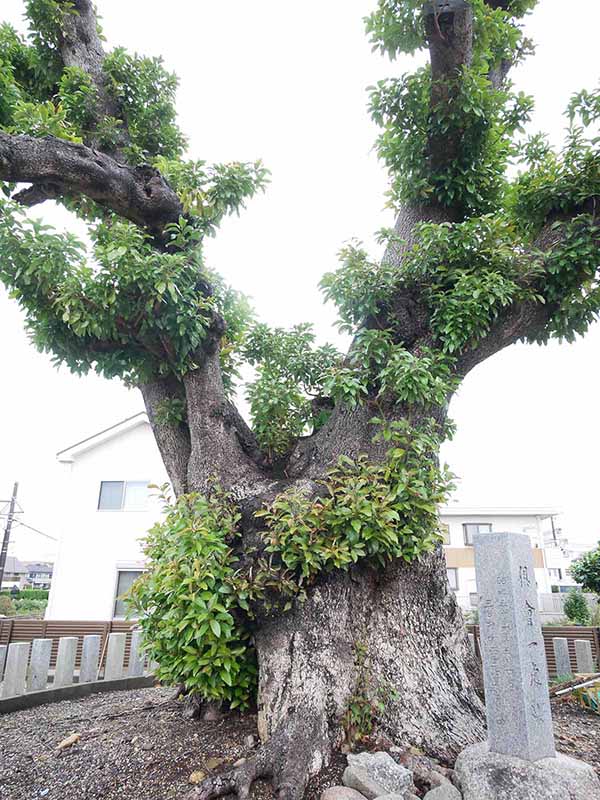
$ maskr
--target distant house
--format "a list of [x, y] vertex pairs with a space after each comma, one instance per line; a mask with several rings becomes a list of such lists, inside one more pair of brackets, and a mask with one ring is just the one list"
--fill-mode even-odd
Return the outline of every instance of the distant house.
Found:
[[8, 556], [6, 560], [1, 588], [3, 590], [15, 588], [20, 589], [25, 587], [27, 582], [28, 569], [26, 564], [14, 557]]
[[[160, 504], [148, 484], [164, 485], [168, 480], [146, 413], [140, 413], [61, 451], [57, 456], [64, 473], [61, 506], [64, 510], [58, 557], [55, 565], [46, 619], [105, 620], [124, 617], [126, 612], [122, 596], [145, 568], [141, 539], [161, 514]], [[541, 595], [549, 594], [554, 584], [554, 548], [550, 549], [547, 537], [556, 508], [478, 508], [449, 505], [440, 509], [449, 586], [465, 610], [476, 609], [478, 600], [474, 565], [473, 538], [476, 533], [497, 532], [516, 532], [530, 535], [538, 590]]]
[[551, 521], [558, 513], [557, 509], [545, 507], [467, 507], [456, 505], [449, 505], [440, 508], [440, 516], [447, 567], [449, 586], [454, 591], [461, 606], [465, 610], [475, 609], [478, 604], [478, 597], [474, 561], [473, 540], [475, 535], [496, 532], [524, 533], [530, 537], [537, 585], [539, 594], [550, 593], [552, 581], [548, 563], [544, 531], [551, 525]]
[[30, 588], [35, 589], [47, 590], [50, 589], [53, 571], [53, 564], [49, 563], [31, 562], [26, 562], [27, 572], [27, 584]]
[[63, 470], [61, 505], [64, 510], [63, 524], [45, 619], [82, 620], [107, 620], [126, 616], [122, 596], [144, 567], [141, 539], [160, 515], [160, 504], [148, 484], [162, 485], [168, 480], [146, 414], [140, 413], [59, 452], [57, 458]]

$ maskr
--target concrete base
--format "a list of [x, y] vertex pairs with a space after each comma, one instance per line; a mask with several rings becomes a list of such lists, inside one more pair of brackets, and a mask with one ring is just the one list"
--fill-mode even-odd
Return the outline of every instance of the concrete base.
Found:
[[456, 762], [455, 771], [461, 783], [463, 800], [567, 800], [600, 800], [600, 782], [591, 766], [582, 762], [560, 754], [555, 758], [545, 758], [535, 762], [530, 762], [517, 758], [489, 752], [487, 743], [472, 746], [463, 751]]
[[127, 678], [110, 681], [100, 681], [81, 684], [73, 684], [65, 687], [51, 688], [41, 691], [36, 691], [0, 700], [0, 714], [10, 713], [35, 707], [43, 704], [79, 699], [97, 693], [153, 687], [158, 681], [151, 675], [141, 677]]

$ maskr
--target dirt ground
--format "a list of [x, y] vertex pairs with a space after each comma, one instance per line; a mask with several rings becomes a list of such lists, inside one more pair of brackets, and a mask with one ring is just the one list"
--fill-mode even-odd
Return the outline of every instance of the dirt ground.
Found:
[[[166, 689], [151, 688], [133, 691], [94, 695], [84, 699], [48, 705], [0, 717], [0, 800], [33, 800], [41, 797], [50, 800], [180, 800], [191, 787], [191, 773], [219, 770], [252, 752], [244, 741], [255, 732], [255, 718], [251, 715], [234, 716], [217, 723], [184, 721], [177, 705], [165, 703], [172, 691]], [[558, 749], [593, 765], [600, 776], [600, 718], [568, 702], [553, 702], [553, 709]], [[339, 782], [346, 759], [341, 757], [309, 787], [304, 800], [319, 800], [322, 789]], [[268, 800], [273, 796], [267, 784], [257, 784], [252, 797], [258, 800]], [[58, 752], [58, 744], [74, 733], [80, 735], [79, 742]]]

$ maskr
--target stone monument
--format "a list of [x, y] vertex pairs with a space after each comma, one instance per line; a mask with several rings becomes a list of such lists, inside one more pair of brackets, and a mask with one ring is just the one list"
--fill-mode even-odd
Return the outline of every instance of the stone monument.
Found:
[[600, 800], [600, 782], [591, 766], [556, 753], [550, 705], [546, 659], [537, 603], [537, 588], [530, 540], [527, 535], [508, 533], [477, 534], [474, 539], [476, 576], [479, 595], [480, 646], [483, 660], [488, 742], [468, 748], [457, 758], [456, 769], [462, 787], [464, 800], [542, 800]]

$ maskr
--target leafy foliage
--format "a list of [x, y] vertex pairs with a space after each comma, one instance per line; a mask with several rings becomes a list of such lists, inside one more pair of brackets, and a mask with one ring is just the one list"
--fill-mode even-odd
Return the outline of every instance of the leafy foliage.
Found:
[[135, 162], [146, 163], [153, 156], [172, 158], [181, 157], [186, 145], [185, 139], [176, 123], [175, 94], [178, 82], [176, 76], [166, 71], [160, 58], [148, 58], [128, 54], [123, 48], [115, 48], [104, 60], [103, 69], [107, 80], [109, 92], [118, 100], [132, 143], [129, 152]]
[[[265, 187], [269, 175], [260, 162], [210, 165], [203, 161], [184, 161], [185, 140], [177, 126], [175, 107], [176, 78], [165, 70], [160, 59], [129, 55], [121, 48], [108, 53], [103, 63], [106, 91], [122, 114], [120, 120], [103, 113], [92, 77], [77, 67], [64, 67], [59, 54], [65, 23], [75, 11], [72, 3], [53, 0], [26, 0], [30, 34], [24, 38], [8, 25], [0, 26], [0, 128], [10, 133], [55, 137], [75, 142], [92, 142], [96, 147], [121, 151], [131, 164], [149, 164], [160, 170], [180, 195], [185, 214], [165, 231], [168, 246], [161, 248], [144, 231], [84, 199], [63, 197], [60, 201], [88, 225], [91, 253], [70, 234], [60, 234], [27, 218], [23, 210], [4, 200], [0, 207], [0, 238], [3, 255], [0, 278], [26, 310], [28, 327], [36, 345], [79, 374], [93, 369], [107, 377], [120, 377], [130, 384], [138, 384], [154, 376], [181, 375], [195, 365], [195, 355], [216, 315], [221, 315], [227, 324], [222, 343], [224, 381], [231, 392], [239, 364], [239, 348], [252, 313], [246, 300], [229, 288], [203, 264], [202, 239], [214, 235], [225, 215], [239, 213], [249, 198]], [[9, 196], [13, 187], [3, 185], [4, 194]]]
[[[507, 184], [505, 171], [509, 158], [514, 154], [513, 136], [528, 121], [532, 106], [532, 100], [522, 94], [515, 94], [509, 82], [497, 87], [490, 74], [503, 62], [516, 62], [530, 50], [514, 20], [534, 6], [535, 2], [513, 3], [508, 10], [493, 9], [482, 0], [471, 0], [475, 30], [472, 60], [454, 76], [445, 76], [443, 86], [433, 85], [430, 68], [424, 68], [400, 78], [380, 81], [371, 91], [371, 116], [383, 130], [377, 142], [380, 157], [388, 167], [392, 179], [390, 202], [395, 205], [407, 202], [430, 200], [459, 209], [465, 214], [490, 213], [501, 200]], [[367, 18], [367, 30], [375, 47], [395, 58], [398, 52], [412, 53], [426, 45], [425, 4], [417, 1], [380, 0], [377, 11]], [[457, 140], [461, 145], [440, 163], [435, 156], [435, 151], [454, 147]]]
[[585, 554], [571, 565], [571, 574], [574, 581], [581, 586], [583, 590], [594, 593], [600, 596], [600, 542], [597, 548]]
[[394, 341], [392, 330], [363, 329], [358, 332], [345, 365], [332, 369], [324, 388], [326, 393], [338, 402], [354, 407], [370, 396], [393, 403], [402, 403], [418, 406], [431, 404], [444, 405], [457, 384], [451, 372], [452, 359], [440, 352], [424, 346], [417, 355]]
[[390, 700], [395, 699], [396, 691], [386, 686], [375, 686], [371, 670], [368, 651], [364, 644], [358, 642], [355, 648], [355, 667], [357, 675], [355, 688], [348, 702], [347, 710], [342, 719], [342, 723], [346, 736], [346, 741], [351, 747], [364, 741], [372, 734], [378, 716], [382, 714]]
[[320, 287], [326, 299], [333, 302], [337, 306], [340, 317], [339, 327], [342, 332], [353, 333], [368, 318], [376, 314], [389, 299], [397, 285], [397, 271], [387, 260], [380, 263], [369, 259], [368, 255], [361, 242], [351, 242], [338, 253], [341, 267], [335, 271], [324, 275], [320, 283]]
[[[460, 75], [445, 87], [444, 97], [431, 112], [432, 81], [429, 68], [424, 68], [409, 76], [381, 81], [371, 91], [370, 115], [383, 130], [377, 142], [378, 153], [387, 166], [392, 178], [390, 201], [395, 206], [405, 202], [432, 200], [448, 206], [459, 206], [466, 214], [487, 213], [496, 207], [506, 186], [505, 169], [513, 150], [511, 143], [513, 134], [527, 122], [532, 107], [530, 99], [522, 95], [515, 95], [506, 89], [492, 89], [486, 68], [465, 67]], [[459, 139], [460, 147], [454, 158], [437, 167], [427, 155], [428, 141], [437, 140], [441, 143]]]
[[[395, 59], [398, 53], [412, 53], [426, 47], [425, 4], [420, 0], [378, 0], [377, 7], [373, 13], [365, 18], [366, 30], [371, 42], [375, 48]], [[537, 5], [538, 0], [514, 0], [507, 4], [507, 14], [494, 12], [480, 2], [472, 2], [479, 24], [488, 20], [494, 20], [496, 28], [505, 24], [508, 16], [520, 18]], [[491, 33], [488, 21], [488, 37]]]
[[145, 553], [150, 568], [133, 584], [130, 597], [131, 609], [138, 611], [148, 654], [159, 663], [158, 679], [174, 685], [183, 683], [189, 691], [210, 700], [226, 701], [232, 708], [247, 708], [255, 691], [257, 672], [254, 653], [247, 630], [237, 622], [236, 615], [244, 601], [244, 593], [237, 590], [233, 548], [239, 532], [239, 512], [229, 496], [216, 489], [210, 496], [182, 495], [170, 506], [165, 495], [165, 518], [152, 528], [145, 543]]
[[342, 455], [336, 468], [330, 472], [325, 484], [327, 494], [314, 500], [297, 491], [280, 494], [269, 509], [259, 512], [267, 524], [267, 551], [278, 554], [285, 566], [297, 575], [301, 586], [311, 583], [319, 573], [340, 569], [347, 569], [364, 557], [382, 566], [392, 559], [401, 558], [409, 562], [432, 550], [440, 540], [436, 505], [444, 501], [451, 484], [449, 474], [439, 468], [437, 461], [439, 438], [434, 428], [412, 429], [405, 420], [383, 425], [378, 435], [391, 444], [385, 462], [372, 465], [363, 455], [354, 460]]
[[587, 625], [590, 621], [590, 613], [585, 598], [580, 591], [573, 590], [568, 593], [564, 606], [564, 613], [570, 621], [580, 625]]
[[311, 326], [306, 324], [296, 326], [288, 331], [278, 328], [272, 330], [264, 324], [256, 324], [249, 331], [242, 348], [242, 356], [246, 362], [256, 368], [257, 378], [248, 385], [246, 392], [254, 431], [261, 446], [271, 459], [286, 452], [294, 441], [305, 432], [310, 432], [323, 423], [322, 417], [315, 418], [310, 398], [320, 396], [324, 391], [328, 372], [342, 357], [330, 344], [315, 348], [315, 336]]
[[[205, 292], [211, 276], [204, 266], [201, 248], [197, 241], [194, 249], [170, 248], [165, 252], [156, 249], [149, 236], [132, 223], [110, 216], [90, 227], [95, 267], [88, 265], [86, 247], [71, 234], [57, 234], [48, 227], [26, 217], [16, 205], [8, 201], [0, 201], [0, 242], [3, 258], [0, 264], [0, 278], [25, 309], [32, 338], [39, 350], [53, 352], [55, 363], [65, 363], [73, 372], [80, 373], [93, 369], [106, 377], [119, 376], [128, 383], [137, 384], [157, 375], [173, 374], [179, 377], [195, 363], [195, 352], [201, 344], [216, 312], [221, 313], [230, 326], [225, 335], [224, 353], [227, 357], [227, 343], [236, 341], [250, 316], [246, 300], [217, 280], [213, 280], [213, 295]], [[172, 237], [187, 237], [193, 242], [202, 236], [184, 220], [169, 230]], [[230, 375], [236, 365], [229, 361], [226, 368]]]

